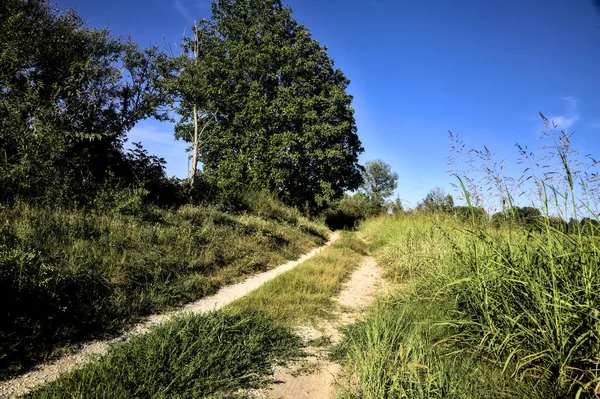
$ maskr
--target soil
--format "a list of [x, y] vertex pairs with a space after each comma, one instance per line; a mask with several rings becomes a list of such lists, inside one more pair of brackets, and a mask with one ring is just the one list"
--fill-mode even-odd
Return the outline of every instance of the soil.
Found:
[[[249, 392], [250, 396], [258, 398], [281, 399], [330, 399], [335, 397], [337, 379], [341, 371], [340, 365], [328, 359], [327, 347], [308, 346], [307, 352], [308, 356], [285, 367], [276, 367], [274, 371], [275, 383], [265, 389]], [[365, 308], [374, 302], [377, 292], [387, 289], [382, 278], [380, 270], [373, 257], [367, 257], [361, 266], [355, 271], [338, 296], [335, 300], [338, 304], [337, 319], [333, 321], [321, 320], [314, 326], [300, 326], [295, 330], [309, 346], [312, 341], [325, 337], [332, 343], [338, 343], [343, 338], [338, 329], [356, 320]]]

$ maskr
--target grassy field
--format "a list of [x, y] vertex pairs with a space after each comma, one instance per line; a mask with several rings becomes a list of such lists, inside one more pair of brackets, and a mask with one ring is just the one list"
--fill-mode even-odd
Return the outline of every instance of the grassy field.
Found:
[[326, 227], [308, 220], [292, 209], [283, 206], [272, 199], [259, 197], [248, 200], [247, 211], [234, 215], [224, 213], [215, 208], [185, 206], [173, 212], [150, 207], [141, 215], [125, 215], [115, 212], [91, 212], [33, 208], [28, 206], [0, 207], [0, 289], [3, 293], [0, 322], [0, 379], [21, 371], [32, 364], [45, 359], [84, 339], [103, 337], [114, 334], [142, 317], [215, 292], [222, 285], [237, 281], [245, 275], [265, 270], [300, 255], [313, 247], [324, 243], [329, 233]]
[[267, 314], [276, 320], [289, 324], [297, 324], [323, 318], [330, 318], [335, 305], [332, 299], [340, 292], [343, 283], [348, 279], [351, 272], [360, 265], [363, 255], [366, 255], [366, 245], [351, 232], [340, 232], [341, 236], [332, 246], [326, 249], [319, 255], [304, 262], [293, 269], [268, 282], [259, 288], [229, 305], [231, 309], [251, 311], [259, 311]]
[[386, 217], [368, 221], [361, 227], [371, 242], [371, 250], [390, 279], [408, 284], [408, 288], [391, 299], [383, 300], [367, 314], [364, 320], [348, 328], [344, 342], [335, 350], [335, 356], [342, 360], [358, 384], [348, 386], [341, 397], [382, 398], [392, 397], [419, 398], [541, 398], [594, 397], [598, 394], [600, 378], [600, 272], [600, 250], [596, 236], [568, 235], [549, 228], [541, 233], [533, 233], [513, 227], [508, 229], [469, 225], [447, 216], [431, 214], [416, 214], [394, 218]]
[[300, 355], [300, 341], [289, 329], [276, 324], [269, 318], [261, 314], [249, 312], [224, 312], [220, 311], [203, 315], [180, 317], [158, 327], [145, 335], [136, 337], [129, 343], [115, 345], [107, 355], [80, 370], [70, 373], [24, 397], [29, 398], [109, 399], [136, 398], [225, 398], [242, 397], [244, 389], [261, 387], [267, 380], [274, 363], [280, 363]]

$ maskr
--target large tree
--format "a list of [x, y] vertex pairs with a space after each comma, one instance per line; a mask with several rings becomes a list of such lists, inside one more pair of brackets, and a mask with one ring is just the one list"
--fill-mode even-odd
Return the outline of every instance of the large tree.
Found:
[[107, 30], [89, 29], [73, 11], [62, 13], [53, 9], [50, 3], [43, 0], [5, 0], [0, 3], [0, 139], [0, 200], [10, 200], [18, 196], [53, 202], [57, 200], [72, 202], [90, 196], [92, 190], [111, 176], [129, 172], [122, 144], [126, 133], [139, 120], [148, 117], [167, 117], [159, 108], [167, 101], [158, 81], [164, 72], [168, 73], [168, 63], [165, 56], [155, 49], [141, 50], [130, 40], [111, 36]]
[[[266, 189], [276, 193], [287, 203], [317, 208], [342, 195], [344, 191], [358, 188], [361, 178], [358, 156], [363, 150], [357, 134], [351, 103], [352, 98], [346, 91], [349, 81], [328, 56], [325, 48], [312, 38], [308, 29], [292, 19], [290, 9], [282, 6], [280, 0], [219, 0], [212, 3], [212, 19], [199, 23], [195, 35], [201, 39], [200, 50], [202, 76], [198, 76], [204, 89], [201, 106], [204, 114], [210, 115], [213, 120], [199, 150], [204, 173], [226, 191]], [[186, 116], [193, 113], [193, 101], [189, 101]]]

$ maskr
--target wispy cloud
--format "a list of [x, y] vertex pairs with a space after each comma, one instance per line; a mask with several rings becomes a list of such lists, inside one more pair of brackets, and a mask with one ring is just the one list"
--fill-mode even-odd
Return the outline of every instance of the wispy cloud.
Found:
[[589, 126], [596, 129], [600, 129], [600, 122], [593, 122], [595, 123], [590, 123]]
[[187, 8], [182, 0], [174, 0], [174, 4], [175, 8], [180, 15], [184, 18], [189, 21], [193, 19]]
[[555, 123], [559, 128], [564, 129], [568, 129], [572, 127], [580, 118], [579, 107], [579, 99], [575, 97], [570, 96], [562, 98], [566, 103], [567, 105], [565, 114], [561, 115], [553, 115], [548, 118]]
[[179, 15], [189, 22], [193, 20], [198, 18], [198, 16], [208, 16], [206, 12], [210, 12], [212, 2], [209, 0], [173, 0], [173, 6]]

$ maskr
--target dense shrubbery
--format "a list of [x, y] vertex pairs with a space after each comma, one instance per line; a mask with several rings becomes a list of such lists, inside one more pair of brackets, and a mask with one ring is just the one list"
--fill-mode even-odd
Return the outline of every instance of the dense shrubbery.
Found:
[[357, 193], [353, 195], [346, 194], [343, 198], [336, 202], [327, 210], [322, 213], [326, 224], [333, 230], [340, 229], [353, 229], [357, 226], [359, 222], [364, 220], [370, 217], [385, 213], [388, 211], [387, 207], [382, 203], [378, 201], [374, 201], [366, 195], [362, 193]]

